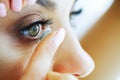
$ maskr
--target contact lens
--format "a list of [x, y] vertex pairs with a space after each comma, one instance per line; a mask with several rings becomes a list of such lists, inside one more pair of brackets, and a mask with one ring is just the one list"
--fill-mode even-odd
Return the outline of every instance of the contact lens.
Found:
[[51, 33], [51, 28], [46, 28], [42, 33], [39, 39], [40, 40], [42, 40]]

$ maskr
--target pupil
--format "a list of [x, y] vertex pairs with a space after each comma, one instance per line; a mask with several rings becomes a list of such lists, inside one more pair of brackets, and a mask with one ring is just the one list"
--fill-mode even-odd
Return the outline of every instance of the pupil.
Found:
[[39, 27], [40, 26], [36, 25], [32, 27], [31, 27], [29, 31], [29, 35], [33, 37], [36, 37], [34, 36], [38, 35], [39, 31]]

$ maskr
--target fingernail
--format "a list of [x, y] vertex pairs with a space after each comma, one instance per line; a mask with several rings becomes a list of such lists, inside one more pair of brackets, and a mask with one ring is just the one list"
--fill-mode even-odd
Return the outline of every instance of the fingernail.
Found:
[[33, 5], [36, 1], [37, 0], [27, 0], [27, 1], [29, 5]]
[[0, 3], [0, 17], [5, 17], [7, 15], [6, 8], [4, 4], [5, 3]]
[[22, 9], [22, 0], [14, 0], [14, 3], [13, 1], [12, 7], [13, 11], [18, 12], [20, 12]]
[[56, 47], [57, 46], [59, 46], [64, 39], [65, 35], [65, 31], [62, 27], [56, 34], [55, 38], [54, 39]]

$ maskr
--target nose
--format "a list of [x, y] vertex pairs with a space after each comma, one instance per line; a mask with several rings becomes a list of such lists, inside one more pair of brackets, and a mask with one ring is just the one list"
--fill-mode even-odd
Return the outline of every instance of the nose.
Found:
[[86, 53], [80, 45], [77, 39], [73, 33], [72, 34], [72, 30], [73, 29], [69, 28], [64, 29], [66, 30], [66, 35], [65, 39], [60, 47], [57, 52], [54, 59], [53, 67], [53, 71], [59, 72], [62, 73], [68, 73], [76, 75], [82, 77], [86, 76], [93, 71], [94, 67], [94, 63], [90, 56]]

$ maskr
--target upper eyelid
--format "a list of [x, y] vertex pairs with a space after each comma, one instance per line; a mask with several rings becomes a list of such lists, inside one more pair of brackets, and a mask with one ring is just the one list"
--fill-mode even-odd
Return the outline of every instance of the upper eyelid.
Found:
[[[19, 19], [17, 22], [17, 25], [16, 25], [18, 28], [21, 25], [22, 27], [23, 25], [30, 24], [31, 22], [34, 22], [40, 20], [41, 19], [42, 20], [44, 17], [39, 15], [39, 14], [29, 14], [29, 15], [27, 15]], [[38, 16], [36, 17], [36, 20], [33, 18], [33, 16]], [[29, 18], [32, 18], [32, 19], [29, 19]], [[34, 20], [33, 19], [34, 19]], [[33, 20], [33, 21], [32, 21]]]
[[[45, 16], [49, 16], [44, 14], [46, 13], [43, 13], [39, 10], [34, 10], [28, 13], [23, 13], [19, 15], [22, 16], [19, 20], [20, 21], [21, 21], [30, 16], [35, 15], [40, 16], [38, 17], [45, 18], [45, 17], [48, 18]], [[24, 16], [23, 17], [23, 15], [24, 15]]]
[[42, 17], [41, 14], [43, 13], [37, 12], [33, 13], [28, 14], [21, 18], [22, 19], [24, 19], [30, 16], [35, 15]]
[[22, 21], [31, 16], [35, 15], [41, 17], [43, 17], [39, 15], [41, 14], [33, 14], [35, 13], [26, 15], [19, 20]]
[[[53, 23], [52, 19], [43, 17], [41, 19], [41, 15], [40, 17], [38, 14], [39, 18], [37, 16], [38, 19], [32, 21], [31, 19], [31, 21], [27, 23], [28, 24], [23, 26], [26, 27], [24, 26], [28, 27], [26, 26], [31, 26], [35, 24], [48, 25], [52, 24]], [[30, 16], [30, 15], [29, 14], [29, 16]], [[23, 23], [24, 25], [24, 22]]]
[[41, 21], [43, 20], [39, 21], [33, 22], [26, 26], [26, 28], [29, 27], [37, 25], [41, 25], [41, 26], [45, 27], [45, 25], [51, 25], [53, 22], [49, 19], [45, 20]]

